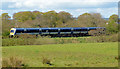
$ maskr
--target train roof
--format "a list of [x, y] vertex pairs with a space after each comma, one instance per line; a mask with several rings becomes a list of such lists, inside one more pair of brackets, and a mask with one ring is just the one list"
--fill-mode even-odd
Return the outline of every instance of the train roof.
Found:
[[106, 27], [65, 27], [61, 28], [13, 28], [17, 30], [30, 29], [42, 29], [46, 30], [53, 29], [72, 29], [70, 28], [77, 29], [95, 29], [100, 28], [101, 29]]

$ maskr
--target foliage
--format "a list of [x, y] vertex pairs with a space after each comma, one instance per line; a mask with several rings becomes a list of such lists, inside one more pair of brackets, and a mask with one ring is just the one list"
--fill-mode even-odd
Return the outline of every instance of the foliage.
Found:
[[[9, 19], [12, 18], [7, 14], [9, 13], [3, 13], [2, 16], [2, 32], [3, 37], [9, 36], [8, 32], [10, 32], [10, 28], [14, 27], [21, 28], [32, 28], [47, 27], [106, 27], [107, 29], [106, 28], [107, 33], [111, 34], [112, 33], [117, 33], [118, 31], [118, 23], [117, 25], [118, 18], [117, 20], [118, 16], [119, 15], [115, 15], [115, 14], [111, 16], [110, 15], [109, 21], [107, 21], [103, 19], [100, 13], [85, 13], [81, 15], [76, 18], [72, 16], [69, 12], [62, 11], [58, 13], [55, 11], [42, 12], [36, 11], [22, 11], [24, 12], [19, 12], [14, 14], [13, 17], [13, 19]], [[108, 22], [108, 25], [105, 24]]]
[[27, 67], [27, 65], [23, 63], [23, 60], [22, 59], [18, 57], [13, 57], [12, 55], [12, 57], [4, 59], [3, 59], [2, 63], [2, 67]]
[[112, 14], [114, 15], [110, 16], [107, 27], [105, 28], [107, 28], [107, 32], [110, 33], [117, 33], [118, 31], [118, 15]]
[[10, 20], [11, 17], [7, 14], [9, 13], [3, 13], [2, 16], [2, 20], [1, 18], [2, 22], [2, 35], [3, 37], [6, 36], [4, 37], [9, 36], [10, 30], [13, 26], [14, 27], [15, 24], [14, 24], [12, 20]]
[[2, 19], [3, 19], [7, 20], [11, 18], [8, 14], [9, 13], [3, 13], [2, 15]]
[[47, 58], [43, 57], [43, 59], [42, 63], [45, 64], [52, 65], [51, 62], [51, 60]]
[[10, 34], [10, 32], [8, 31], [4, 31], [4, 33], [2, 33], [2, 36], [6, 37], [4, 36], [9, 36]]
[[78, 26], [83, 27], [104, 27], [105, 25], [105, 21], [99, 13], [85, 13], [79, 16], [77, 21], [78, 25]]
[[75, 43], [90, 43], [105, 42], [118, 42], [118, 34], [114, 34], [106, 36], [106, 35], [97, 36], [85, 37], [71, 37], [57, 38], [43, 37], [38, 36], [36, 39], [36, 37], [31, 35], [30, 37], [27, 33], [26, 35], [23, 35], [19, 36], [19, 38], [14, 37], [16, 38], [6, 38], [2, 39], [2, 46], [10, 46], [25, 45], [38, 45], [53, 44], [60, 44]]
[[118, 42], [118, 34], [111, 34], [113, 35], [105, 36], [107, 35], [99, 36], [95, 36], [91, 38], [86, 39], [86, 43], [87, 41], [89, 44], [89, 42], [93, 43], [106, 42]]
[[31, 13], [33, 12], [27, 11], [23, 12], [19, 12], [14, 14], [13, 17], [17, 22], [24, 22], [28, 20], [34, 20], [35, 18], [35, 16]]
[[111, 21], [118, 22], [118, 15], [114, 14], [110, 16], [109, 21]]

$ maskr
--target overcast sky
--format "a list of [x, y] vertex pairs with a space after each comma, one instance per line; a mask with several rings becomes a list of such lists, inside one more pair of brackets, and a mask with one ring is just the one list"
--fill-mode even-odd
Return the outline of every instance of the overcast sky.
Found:
[[64, 11], [71, 13], [74, 17], [77, 17], [82, 14], [87, 12], [88, 13], [99, 13], [101, 14], [103, 18], [109, 18], [109, 16], [111, 16], [113, 14], [118, 14], [118, 1], [120, 0], [98, 0], [100, 1], [96, 0], [2, 0], [2, 2], [1, 2], [2, 4], [0, 4], [2, 7], [1, 9], [0, 7], [0, 11], [3, 11], [0, 14], [5, 13], [9, 13], [10, 17], [11, 16], [15, 13], [22, 11], [36, 11], [45, 12], [49, 11], [54, 10], [57, 12]]

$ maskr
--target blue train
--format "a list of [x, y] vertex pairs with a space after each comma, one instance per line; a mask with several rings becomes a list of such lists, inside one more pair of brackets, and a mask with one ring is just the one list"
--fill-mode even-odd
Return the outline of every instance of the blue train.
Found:
[[30, 34], [35, 35], [48, 36], [55, 37], [68, 36], [82, 36], [89, 35], [89, 33], [87, 32], [99, 29], [101, 29], [105, 30], [105, 27], [72, 27], [74, 28], [70, 27], [72, 28], [69, 27], [67, 28], [11, 28], [10, 32], [10, 36], [18, 35], [23, 34]]

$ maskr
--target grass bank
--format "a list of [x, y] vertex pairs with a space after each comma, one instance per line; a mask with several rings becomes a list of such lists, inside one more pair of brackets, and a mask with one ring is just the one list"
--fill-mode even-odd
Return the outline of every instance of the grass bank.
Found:
[[60, 44], [75, 43], [96, 43], [100, 42], [98, 43], [105, 42], [118, 42], [118, 34], [113, 34], [115, 35], [103, 36], [95, 36], [81, 37], [64, 37], [58, 38], [60, 37], [55, 38], [45, 37], [37, 37], [39, 38], [29, 37], [28, 36], [21, 38], [23, 37], [19, 38], [8, 38], [2, 39], [2, 46], [11, 46], [26, 45], [39, 45], [54, 44]]

